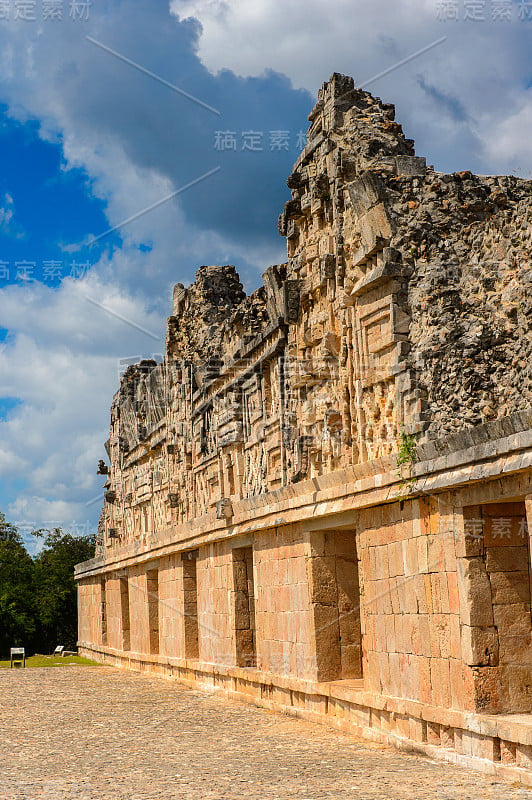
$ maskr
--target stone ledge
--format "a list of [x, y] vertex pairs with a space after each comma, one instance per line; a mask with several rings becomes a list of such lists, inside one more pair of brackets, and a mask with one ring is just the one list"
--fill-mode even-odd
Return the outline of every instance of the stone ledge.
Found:
[[518, 433], [532, 430], [532, 408], [521, 412], [517, 412], [506, 417], [479, 425], [470, 427], [441, 439], [430, 440], [418, 446], [418, 454], [421, 460], [431, 460], [440, 456], [499, 439], [504, 439]]
[[[177, 530], [162, 531], [157, 541], [143, 551], [138, 543], [122, 548], [103, 559], [94, 559], [76, 566], [76, 578], [87, 576], [101, 569], [112, 570], [132, 559], [145, 561], [163, 556], [178, 549], [190, 549], [210, 542], [298, 522], [397, 501], [402, 493], [394, 457], [387, 457], [309, 480], [249, 499], [233, 501], [233, 515], [231, 520], [217, 520], [214, 511], [182, 526]], [[442, 491], [476, 481], [480, 481], [532, 468], [532, 430], [523, 428], [532, 418], [532, 412], [521, 412], [505, 418], [441, 440], [440, 444], [464, 444], [466, 449], [449, 451], [450, 455], [438, 455], [433, 460], [418, 461], [413, 469], [415, 484], [412, 495]], [[489, 434], [506, 432], [505, 438], [489, 440]], [[421, 445], [420, 456], [425, 457], [427, 445]]]

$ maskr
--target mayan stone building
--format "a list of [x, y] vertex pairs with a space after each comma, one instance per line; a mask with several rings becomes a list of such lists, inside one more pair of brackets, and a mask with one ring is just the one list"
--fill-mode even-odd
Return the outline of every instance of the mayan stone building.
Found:
[[234, 266], [202, 266], [192, 286], [175, 285], [163, 364], [145, 361], [127, 370], [112, 404], [105, 491], [96, 558], [78, 566], [80, 651], [95, 660], [172, 677], [269, 707], [532, 784], [532, 650], [530, 546], [526, 522], [532, 520], [531, 248], [532, 182], [516, 178], [437, 173], [418, 155], [394, 118], [394, 107], [355, 87], [352, 79], [336, 74], [323, 87], [309, 118], [308, 142], [287, 182], [292, 194], [279, 219], [279, 231], [287, 239], [287, 262], [266, 268], [261, 288], [246, 297]]

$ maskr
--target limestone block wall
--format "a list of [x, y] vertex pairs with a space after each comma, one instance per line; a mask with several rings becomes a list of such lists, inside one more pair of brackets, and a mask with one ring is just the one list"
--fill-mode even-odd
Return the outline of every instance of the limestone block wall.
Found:
[[206, 546], [200, 550], [197, 563], [198, 609], [199, 641], [199, 652], [201, 660], [223, 664], [235, 664], [235, 658], [233, 575], [233, 570], [230, 547], [224, 542]]
[[361, 531], [358, 541], [361, 563], [360, 579], [363, 597], [362, 618], [365, 673], [370, 689], [388, 695], [407, 698], [444, 707], [462, 708], [463, 665], [461, 659], [460, 618], [454, 540], [445, 526], [446, 515], [444, 501], [422, 498], [418, 500], [392, 504], [362, 513], [359, 522]]
[[530, 548], [525, 499], [530, 496], [531, 476], [508, 480], [504, 495], [496, 482], [398, 501], [360, 510], [349, 527], [335, 529], [319, 523], [284, 525], [252, 535], [221, 541], [84, 580], [80, 584], [80, 640], [149, 656], [196, 659], [215, 665], [256, 667], [266, 673], [322, 682], [363, 678], [366, 689], [379, 695], [419, 702], [432, 707], [485, 712], [528, 712], [532, 710], [532, 641]]
[[301, 526], [284, 526], [256, 538], [254, 548], [258, 663], [261, 669], [278, 674], [290, 674], [305, 678], [315, 678], [316, 666], [313, 617], [310, 605], [307, 565], [308, 557], [308, 547], [305, 541]]
[[159, 651], [161, 655], [173, 657], [184, 655], [185, 616], [182, 561], [178, 554], [159, 559]]
[[152, 648], [150, 646], [150, 631], [148, 597], [148, 582], [146, 568], [140, 565], [131, 569], [129, 573], [130, 630], [130, 648], [132, 652], [150, 653]]
[[463, 533], [459, 546], [458, 566], [460, 579], [463, 657], [465, 662], [471, 665], [474, 678], [474, 703], [477, 710], [526, 712], [532, 710], [532, 664], [531, 651], [532, 629], [530, 595], [530, 562], [528, 528], [524, 502], [501, 502], [466, 506], [463, 510]]
[[78, 584], [78, 635], [80, 641], [99, 643], [102, 641], [101, 630], [101, 586], [100, 577], [84, 580]]
[[105, 581], [106, 607], [106, 621], [107, 631], [106, 642], [108, 646], [118, 649], [123, 649], [122, 616], [121, 612], [120, 589], [120, 577], [115, 573], [109, 576]]

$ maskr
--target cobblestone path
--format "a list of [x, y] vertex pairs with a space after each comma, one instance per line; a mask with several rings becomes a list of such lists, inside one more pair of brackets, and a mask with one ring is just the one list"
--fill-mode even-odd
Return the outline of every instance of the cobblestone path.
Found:
[[0, 799], [5, 800], [217, 800], [345, 800], [353, 798], [360, 800], [480, 800], [532, 800], [532, 792], [504, 784], [484, 775], [368, 743], [315, 725], [185, 688], [174, 682], [113, 669], [74, 666], [54, 669], [0, 670]]

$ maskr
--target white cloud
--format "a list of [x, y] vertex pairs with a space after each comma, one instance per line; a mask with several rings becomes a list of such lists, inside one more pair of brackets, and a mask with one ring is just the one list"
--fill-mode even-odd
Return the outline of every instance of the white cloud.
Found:
[[532, 178], [532, 162], [529, 138], [529, 133], [532, 128], [532, 90], [530, 89], [523, 93], [516, 105], [516, 111], [498, 122], [494, 129], [492, 137], [486, 141], [486, 148], [491, 162], [497, 167], [500, 172], [510, 171], [523, 177]]
[[23, 459], [14, 452], [8, 450], [1, 446], [0, 451], [0, 476], [10, 477], [15, 473], [20, 472], [29, 466], [28, 462]]
[[16, 220], [15, 217], [14, 201], [12, 196], [6, 192], [3, 198], [0, 199], [0, 233], [17, 238], [23, 238], [24, 232]]
[[79, 521], [83, 518], [84, 504], [55, 500], [50, 500], [37, 496], [30, 495], [25, 497], [20, 497], [7, 508], [11, 518], [23, 527], [27, 528], [34, 526], [47, 525], [51, 528], [55, 527], [74, 528], [83, 524]]
[[[121, 360], [142, 357], [163, 352], [163, 317], [147, 310], [143, 300], [125, 294], [114, 285], [104, 284], [95, 274], [82, 281], [66, 280], [58, 291], [39, 284], [32, 286], [10, 286], [0, 291], [0, 317], [11, 332], [10, 338], [0, 355], [0, 372], [4, 377], [4, 394], [23, 401], [0, 424], [0, 470], [11, 479], [24, 479], [27, 483], [16, 503], [9, 508], [10, 513], [38, 522], [45, 518], [37, 514], [46, 511], [46, 520], [60, 524], [98, 520], [99, 504], [86, 507], [86, 502], [101, 491], [101, 479], [95, 475], [98, 458], [105, 457], [103, 443], [108, 435], [108, 416], [111, 399], [118, 386]], [[87, 294], [122, 318], [118, 318], [86, 301]], [[125, 319], [161, 335], [161, 339], [155, 341]]]

